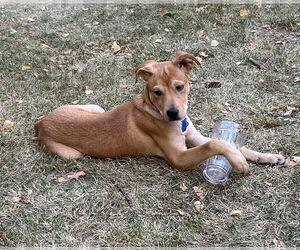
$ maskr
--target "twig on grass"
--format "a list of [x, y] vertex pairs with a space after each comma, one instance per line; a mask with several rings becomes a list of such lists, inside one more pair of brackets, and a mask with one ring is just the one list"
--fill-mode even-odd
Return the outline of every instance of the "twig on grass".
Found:
[[261, 64], [257, 61], [252, 58], [249, 58], [249, 61], [255, 66], [259, 69], [261, 69]]
[[118, 184], [115, 184], [115, 185], [118, 190], [125, 198], [125, 199], [129, 206], [132, 206], [132, 202], [130, 198], [129, 197], [128, 193]]

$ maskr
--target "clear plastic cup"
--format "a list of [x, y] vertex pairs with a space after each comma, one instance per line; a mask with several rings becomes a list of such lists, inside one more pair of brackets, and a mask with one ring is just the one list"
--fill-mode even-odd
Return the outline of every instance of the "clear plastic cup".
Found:
[[[231, 171], [232, 171], [232, 167], [225, 157], [221, 155], [215, 155], [207, 160], [205, 168], [203, 172], [204, 178], [211, 183], [216, 184], [224, 184], [228, 181], [228, 177]], [[215, 127], [213, 129], [210, 137], [213, 139], [223, 140], [229, 143], [233, 146], [238, 149], [244, 145], [244, 139], [240, 134], [241, 126], [237, 123], [232, 121], [224, 120], [216, 123]]]

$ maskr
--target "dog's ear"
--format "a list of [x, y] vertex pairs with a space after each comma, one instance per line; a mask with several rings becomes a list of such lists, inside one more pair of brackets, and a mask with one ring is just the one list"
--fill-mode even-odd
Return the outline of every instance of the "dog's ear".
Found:
[[136, 83], [137, 81], [139, 76], [142, 77], [143, 80], [147, 81], [153, 74], [153, 70], [152, 65], [157, 62], [153, 60], [148, 60], [146, 61], [136, 68], [134, 70], [136, 74]]
[[199, 65], [201, 65], [199, 61], [192, 55], [186, 52], [180, 51], [178, 52], [177, 52], [175, 56], [172, 60], [172, 63], [177, 67], [183, 71], [184, 71], [188, 76], [191, 71], [194, 65], [194, 62]]

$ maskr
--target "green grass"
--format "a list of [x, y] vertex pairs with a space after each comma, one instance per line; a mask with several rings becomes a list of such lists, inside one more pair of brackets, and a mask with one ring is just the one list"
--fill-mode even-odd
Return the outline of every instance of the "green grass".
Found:
[[[36, 118], [59, 106], [77, 101], [81, 104], [97, 103], [107, 110], [112, 108], [142, 91], [144, 86], [141, 81], [135, 84], [135, 77], [128, 68], [136, 66], [147, 59], [168, 60], [180, 49], [198, 56], [201, 51], [209, 55], [202, 68], [195, 69], [191, 79], [190, 116], [198, 129], [207, 135], [215, 122], [221, 119], [231, 119], [243, 124], [248, 147], [261, 151], [280, 152], [287, 156], [300, 155], [299, 113], [283, 117], [287, 106], [299, 106], [299, 84], [293, 80], [300, 75], [300, 5], [264, 6], [260, 8], [248, 5], [209, 5], [204, 10], [196, 11], [199, 6], [187, 5], [105, 5], [50, 5], [45, 11], [41, 6], [0, 6], [0, 125], [6, 120], [14, 121], [12, 129], [0, 130], [0, 246], [235, 246], [276, 246], [276, 240], [290, 247], [300, 245], [299, 224], [299, 195], [300, 173], [299, 167], [290, 168], [251, 163], [251, 175], [244, 177], [233, 174], [229, 183], [224, 186], [214, 186], [207, 183], [202, 176], [203, 165], [189, 172], [181, 172], [171, 169], [164, 160], [150, 157], [111, 159], [95, 159], [87, 157], [76, 161], [65, 161], [42, 151], [31, 139], [34, 135], [33, 125]], [[194, 201], [200, 200], [193, 191], [192, 186], [200, 186], [205, 192], [204, 209], [198, 213], [194, 207]], [[87, 174], [82, 178], [59, 184], [56, 178], [81, 170]], [[28, 196], [30, 204], [13, 203], [4, 199], [6, 195]], [[220, 81], [223, 87], [217, 89], [205, 88], [205, 82]], [[120, 185], [128, 194], [132, 202], [131, 207], [115, 186]], [[248, 62], [249, 56], [262, 63], [263, 69], [259, 70]], [[242, 215], [239, 219], [229, 216], [229, 212], [234, 209], [242, 210]], [[115, 54], [110, 47], [115, 40], [123, 49]], [[244, 8], [250, 9], [250, 15], [242, 18], [238, 11]], [[197, 40], [197, 30], [204, 30], [203, 40]], [[84, 91], [86, 85], [95, 91], [87, 96]], [[210, 45], [211, 40], [218, 40], [220, 44], [213, 49]], [[189, 189], [182, 192], [178, 186], [183, 182]], [[191, 216], [181, 216], [178, 210], [186, 212]], [[216, 30], [211, 27], [214, 22], [220, 23]], [[30, 65], [30, 69], [22, 70], [22, 64]], [[71, 55], [62, 54], [68, 49], [72, 49]], [[127, 83], [127, 88], [120, 88], [119, 83]], [[34, 18], [34, 22], [26, 22], [27, 17]], [[160, 7], [168, 7], [166, 12], [160, 11]], [[256, 46], [249, 45], [255, 39]], [[86, 46], [93, 41], [95, 46]]]

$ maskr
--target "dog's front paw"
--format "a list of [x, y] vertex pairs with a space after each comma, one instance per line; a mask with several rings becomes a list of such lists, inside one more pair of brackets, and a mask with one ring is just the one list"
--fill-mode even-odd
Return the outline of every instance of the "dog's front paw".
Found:
[[285, 161], [285, 157], [279, 154], [263, 153], [265, 154], [263, 154], [258, 158], [258, 162], [261, 163], [273, 164], [278, 165], [283, 164]]
[[232, 166], [235, 172], [245, 174], [245, 175], [249, 173], [249, 166], [247, 162], [245, 157], [243, 155], [239, 150], [231, 149], [225, 156]]

